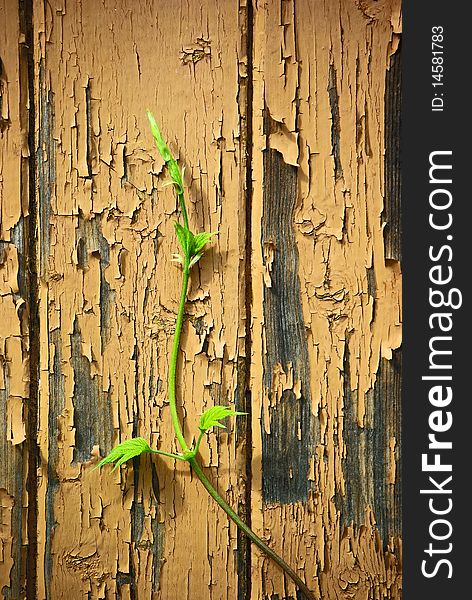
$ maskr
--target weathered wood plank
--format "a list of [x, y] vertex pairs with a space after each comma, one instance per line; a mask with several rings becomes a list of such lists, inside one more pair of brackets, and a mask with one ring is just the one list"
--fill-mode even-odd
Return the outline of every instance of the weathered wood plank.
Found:
[[[252, 388], [262, 392], [253, 403], [253, 438], [254, 442], [252, 524], [303, 574], [318, 598], [400, 598], [400, 499], [398, 481], [399, 441], [399, 360], [396, 353], [401, 341], [401, 281], [398, 238], [384, 240], [383, 229], [387, 217], [394, 236], [399, 224], [397, 211], [398, 172], [385, 174], [385, 168], [396, 168], [395, 147], [387, 150], [397, 123], [384, 94], [399, 91], [389, 71], [391, 55], [397, 50], [401, 7], [396, 0], [381, 2], [283, 0], [256, 4], [254, 32], [254, 196], [252, 206], [253, 280], [252, 331]], [[295, 599], [294, 586], [254, 550], [252, 598]], [[382, 216], [386, 194], [390, 203]]]
[[26, 254], [28, 201], [28, 116], [27, 110], [28, 90], [27, 65], [24, 58], [19, 8], [17, 1], [1, 0], [0, 5], [0, 416], [0, 589], [3, 597], [15, 600], [26, 597], [27, 519], [28, 499], [26, 488], [28, 454], [26, 449], [29, 382], [28, 290]]
[[[185, 406], [185, 433], [195, 431], [199, 413], [207, 406], [244, 400], [245, 298], [244, 280], [245, 230], [244, 197], [245, 175], [245, 49], [242, 44], [247, 10], [233, 1], [197, 3], [83, 1], [67, 3], [57, 0], [35, 6], [38, 131], [38, 169], [41, 272], [41, 372], [39, 442], [41, 450], [38, 527], [39, 557], [39, 598], [59, 598], [72, 589], [76, 598], [224, 598], [245, 597], [245, 566], [237, 557], [237, 533], [184, 466], [146, 458], [111, 475], [90, 470], [94, 463], [118, 441], [137, 434], [170, 451], [174, 445], [166, 394], [166, 377], [180, 284], [179, 268], [170, 260], [177, 248], [173, 225], [177, 212], [173, 189], [163, 187], [162, 164], [153, 145], [146, 120], [145, 107], [151, 107], [173, 151], [179, 154], [189, 186], [192, 228], [220, 232], [216, 243], [192, 276], [179, 375]], [[244, 505], [246, 469], [244, 443], [232, 427], [211, 437], [210, 447], [202, 450], [202, 459], [214, 480], [233, 505]]]
[[[28, 76], [19, 22], [26, 3], [0, 1], [0, 212], [0, 407], [7, 416], [0, 432], [0, 580], [7, 598], [22, 598], [25, 592], [26, 543], [39, 541], [39, 599], [60, 597], [70, 590], [86, 598], [291, 598], [296, 593], [272, 565], [253, 552], [252, 579], [247, 563], [250, 554], [241, 537], [183, 470], [162, 462], [139, 461], [110, 478], [91, 473], [91, 465], [117, 441], [137, 433], [166, 448], [173, 444], [166, 397], [166, 374], [179, 282], [178, 271], [168, 263], [175, 246], [172, 224], [177, 210], [171, 189], [162, 189], [161, 166], [151, 142], [143, 110], [152, 107], [174, 150], [177, 141], [190, 185], [195, 227], [220, 231], [218, 243], [193, 279], [184, 339], [182, 387], [186, 397], [186, 431], [195, 426], [201, 408], [215, 402], [236, 402], [239, 408], [252, 408], [252, 428], [242, 420], [232, 432], [215, 437], [202, 455], [220, 489], [287, 560], [298, 566], [320, 597], [399, 598], [400, 459], [400, 215], [398, 3], [308, 2], [301, 0], [237, 5], [231, 0], [210, 4], [182, 3], [171, 12], [159, 2], [132, 6], [127, 2], [35, 3], [36, 98], [29, 105], [36, 113], [41, 332], [40, 446], [38, 531], [27, 537], [27, 491], [28, 379], [32, 370], [27, 332], [33, 303], [28, 224]], [[254, 47], [254, 101], [247, 65], [251, 68]], [[35, 571], [29, 572], [31, 598]], [[249, 505], [252, 472], [252, 515]]]

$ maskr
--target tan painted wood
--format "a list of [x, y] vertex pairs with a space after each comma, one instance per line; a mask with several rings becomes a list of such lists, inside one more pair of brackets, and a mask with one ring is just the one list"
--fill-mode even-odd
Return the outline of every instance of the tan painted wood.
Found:
[[[220, 232], [216, 242], [193, 275], [184, 331], [180, 375], [187, 438], [195, 429], [200, 411], [214, 403], [230, 403], [251, 411], [251, 418], [211, 437], [201, 456], [210, 477], [234, 507], [252, 521], [253, 528], [296, 567], [319, 598], [400, 600], [401, 562], [399, 475], [400, 446], [401, 314], [397, 153], [399, 2], [362, 0], [221, 2], [34, 1], [28, 49], [19, 2], [0, 0], [0, 400], [5, 416], [0, 434], [0, 583], [8, 598], [25, 598], [26, 564], [37, 546], [38, 591], [29, 562], [29, 598], [287, 599], [297, 597], [292, 584], [253, 547], [249, 564], [246, 545], [184, 466], [146, 457], [111, 475], [91, 471], [94, 464], [117, 442], [136, 434], [167, 450], [175, 449], [166, 394], [168, 361], [179, 292], [179, 271], [170, 259], [177, 246], [172, 224], [178, 214], [144, 116], [151, 107], [170, 145], [186, 168], [193, 228]], [[39, 446], [37, 531], [28, 533], [26, 524], [35, 522], [34, 502], [27, 495], [28, 443], [34, 448], [34, 408], [39, 403], [38, 441]], [[28, 172], [28, 106], [35, 116], [34, 175]], [[38, 274], [24, 266], [35, 259], [28, 241], [38, 220]], [[31, 309], [36, 284], [39, 292], [40, 340]], [[28, 220], [30, 182], [36, 185], [37, 215]], [[30, 354], [41, 369], [29, 394]], [[34, 80], [28, 82], [26, 53], [34, 52]], [[39, 357], [30, 352], [28, 329], [40, 346]], [[36, 96], [28, 102], [28, 86], [33, 85]]]
[[[244, 213], [239, 212], [244, 179], [239, 78], [244, 74], [245, 55], [239, 44], [245, 15], [236, 2], [180, 3], [83, 0], [37, 4], [34, 18], [37, 39], [39, 175], [41, 271], [41, 383], [39, 437], [41, 452], [38, 528], [39, 544], [39, 598], [58, 598], [71, 589], [74, 598], [233, 598], [237, 595], [236, 532], [199, 484], [191, 480], [188, 466], [148, 457], [113, 474], [92, 472], [92, 466], [118, 442], [138, 434], [164, 450], [175, 450], [166, 395], [168, 363], [180, 286], [179, 268], [170, 260], [177, 248], [173, 225], [178, 213], [172, 188], [163, 186], [166, 178], [149, 130], [145, 110], [151, 107], [173, 152], [180, 156], [189, 188], [192, 229], [220, 232], [216, 244], [193, 273], [179, 369], [187, 437], [197, 430], [199, 412], [214, 403], [235, 403], [239, 364], [244, 338], [241, 271], [245, 244]], [[221, 491], [235, 504], [244, 496], [244, 461], [240, 461], [233, 427], [214, 436], [201, 458]]]
[[27, 464], [28, 454], [26, 446], [29, 366], [28, 357], [27, 265], [25, 261], [26, 227], [28, 208], [28, 150], [27, 133], [28, 129], [26, 64], [22, 59], [22, 49], [24, 42], [20, 26], [20, 19], [17, 1], [1, 0], [0, 5], [0, 416], [0, 589], [4, 598], [19, 598], [25, 585], [25, 572], [27, 540], [27, 512], [28, 500], [26, 490]]
[[[400, 4], [395, 1], [376, 2], [284, 0], [280, 2], [256, 2], [254, 34], [254, 124], [252, 231], [253, 258], [252, 365], [254, 460], [253, 464], [252, 521], [257, 530], [297, 567], [319, 598], [400, 598], [400, 564], [398, 468], [398, 387], [392, 359], [401, 341], [401, 315], [400, 266], [397, 260], [386, 260], [383, 235], [385, 124], [385, 88], [391, 56], [397, 50], [400, 30]], [[295, 590], [269, 562], [255, 553], [251, 597], [295, 597]], [[384, 519], [375, 511], [380, 501], [394, 507]], [[375, 488], [381, 471], [381, 489]]]

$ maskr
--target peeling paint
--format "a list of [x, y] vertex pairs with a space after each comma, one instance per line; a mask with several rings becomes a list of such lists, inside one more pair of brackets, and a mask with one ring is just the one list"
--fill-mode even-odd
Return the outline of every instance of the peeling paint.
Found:
[[343, 429], [345, 454], [344, 459], [345, 487], [344, 492], [337, 497], [340, 507], [342, 527], [360, 527], [364, 521], [366, 503], [372, 507], [381, 537], [386, 545], [391, 538], [401, 536], [401, 481], [395, 476], [401, 462], [399, 439], [401, 439], [401, 354], [396, 350], [391, 360], [381, 359], [374, 388], [367, 393], [366, 404], [367, 419], [364, 427], [359, 427], [356, 412], [357, 403], [354, 392], [350, 390], [349, 354], [347, 350], [344, 362], [344, 396], [346, 405]]
[[[244, 305], [240, 305], [242, 257], [245, 251], [245, 224], [239, 215], [238, 197], [245, 184], [245, 149], [241, 133], [242, 113], [246, 108], [240, 94], [240, 67], [247, 49], [241, 46], [240, 33], [246, 25], [246, 9], [233, 3], [180, 4], [182, 28], [176, 36], [171, 13], [154, 4], [135, 10], [91, 3], [86, 1], [35, 10], [35, 58], [39, 75], [40, 132], [40, 230], [42, 266], [41, 303], [42, 338], [39, 437], [40, 449], [38, 598], [53, 598], [72, 588], [85, 597], [161, 598], [182, 597], [232, 598], [239, 585], [236, 531], [181, 465], [145, 457], [113, 474], [92, 472], [90, 467], [116, 443], [132, 435], [141, 435], [160, 448], [175, 448], [165, 386], [181, 276], [171, 258], [176, 249], [174, 225], [177, 207], [172, 188], [164, 187], [163, 167], [148, 130], [145, 108], [152, 108], [173, 152], [180, 156], [189, 190], [192, 228], [219, 232], [216, 242], [193, 272], [185, 325], [180, 389], [185, 393], [184, 429], [190, 439], [202, 410], [215, 402], [234, 403], [245, 338]], [[245, 454], [231, 429], [214, 437], [202, 451], [202, 461], [233, 505], [244, 504]], [[206, 518], [196, 518], [190, 506], [199, 506]], [[196, 543], [188, 547], [188, 530]], [[165, 52], [167, 61], [155, 60]]]
[[[310, 375], [305, 329], [303, 325], [302, 299], [298, 271], [299, 260], [293, 225], [293, 216], [297, 195], [297, 168], [286, 164], [282, 154], [270, 149], [264, 155], [265, 186], [263, 211], [267, 218], [263, 219], [261, 240], [270, 286], [265, 278], [264, 303], [264, 382], [265, 406], [261, 424], [262, 440], [263, 496], [265, 502], [293, 502], [307, 499], [310, 486], [308, 475], [310, 458], [314, 455], [315, 424], [311, 414]], [[297, 393], [282, 386], [282, 390], [277, 389], [280, 376], [290, 378], [293, 386], [298, 385], [299, 389]], [[273, 123], [267, 114], [266, 119], [266, 134], [270, 134]]]
[[2, 597], [11, 600], [22, 600], [25, 595], [27, 546], [28, 548], [27, 513], [29, 501], [26, 486], [28, 453], [26, 440], [28, 423], [29, 377], [29, 345], [27, 291], [27, 277], [25, 257], [25, 218], [27, 214], [28, 167], [27, 117], [26, 65], [23, 60], [18, 4], [10, 0], [0, 0], [0, 317], [0, 448], [0, 589]]
[[[396, 54], [401, 22], [400, 2], [306, 2], [302, 0], [284, 0], [279, 3], [258, 4], [255, 11], [254, 46], [253, 257], [252, 390], [271, 389], [273, 395], [261, 394], [253, 411], [253, 470], [252, 523], [258, 533], [291, 560], [318, 598], [399, 598], [401, 593], [400, 486], [398, 479], [399, 443], [399, 347], [401, 343], [401, 273], [397, 240], [389, 241], [398, 229], [396, 167], [398, 155], [392, 133], [398, 118]], [[296, 598], [296, 591], [267, 560], [255, 552], [253, 568], [262, 577], [253, 579], [253, 598]], [[276, 316], [282, 323], [286, 310], [297, 300], [290, 334], [271, 336], [276, 285], [274, 272], [278, 262], [292, 297], [281, 294]], [[305, 494], [274, 498], [273, 502], [262, 502], [267, 492], [267, 464], [283, 480]], [[293, 234], [268, 240], [267, 232], [289, 187], [292, 200], [275, 230]], [[290, 369], [288, 356], [268, 372], [268, 360], [296, 338], [296, 330], [305, 347], [292, 348]], [[289, 410], [295, 418], [280, 426], [279, 443], [266, 451], [273, 424]], [[267, 127], [267, 115], [291, 136], [278, 148]], [[301, 459], [296, 440], [309, 440], [308, 451]], [[298, 156], [295, 164], [289, 140], [297, 140]], [[279, 173], [275, 179], [272, 153], [280, 158]], [[306, 374], [296, 376], [295, 359]], [[297, 398], [304, 399], [302, 419]], [[293, 261], [290, 247], [296, 247], [297, 261]], [[386, 92], [394, 96], [390, 106]]]
[[110, 390], [104, 390], [102, 379], [99, 375], [92, 376], [91, 362], [90, 358], [83, 355], [81, 333], [76, 319], [71, 339], [71, 362], [74, 375], [74, 386], [73, 395], [75, 442], [74, 449], [74, 462], [86, 462], [90, 458], [93, 446], [98, 444], [104, 456], [112, 449], [112, 437], [113, 427]]
[[330, 64], [329, 70], [328, 89], [329, 101], [331, 117], [331, 138], [332, 154], [334, 162], [334, 176], [335, 180], [342, 178], [343, 173], [341, 161], [341, 156], [340, 141], [341, 137], [339, 109], [339, 98], [337, 88], [337, 73], [334, 64]]
[[[399, 380], [401, 376], [401, 260], [398, 139], [401, 9], [398, 0], [241, 2], [179, 3], [180, 30], [158, 2], [135, 7], [80, 2], [35, 5], [33, 35], [35, 97], [28, 99], [25, 70], [17, 52], [26, 42], [18, 27], [18, 3], [0, 0], [0, 408], [7, 416], [0, 431], [0, 523], [0, 587], [10, 600], [24, 598], [27, 543], [37, 544], [38, 599], [55, 598], [72, 589], [83, 598], [296, 599], [296, 590], [271, 563], [250, 547], [182, 466], [146, 456], [110, 475], [90, 470], [115, 442], [140, 434], [158, 447], [174, 449], [165, 384], [181, 275], [171, 259], [177, 204], [172, 189], [163, 186], [163, 167], [148, 132], [144, 109], [153, 109], [173, 152], [179, 155], [189, 190], [192, 229], [218, 231], [218, 237], [193, 274], [184, 327], [179, 380], [185, 402], [184, 431], [190, 439], [202, 410], [218, 401], [251, 413], [214, 437], [200, 450], [204, 469], [262, 537], [295, 566], [318, 598], [399, 598], [401, 593]], [[28, 531], [24, 517], [30, 504], [24, 481], [34, 482], [35, 455], [27, 456], [29, 379], [28, 284], [28, 186], [37, 187], [40, 328], [34, 341], [41, 347], [38, 414], [37, 531]], [[27, 106], [37, 107], [35, 144], [28, 143]], [[28, 172], [29, 152], [37, 165], [36, 179]]]

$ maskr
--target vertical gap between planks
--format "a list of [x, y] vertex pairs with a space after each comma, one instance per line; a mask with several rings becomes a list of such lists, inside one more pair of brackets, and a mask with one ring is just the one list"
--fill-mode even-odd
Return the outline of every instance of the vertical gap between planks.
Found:
[[[249, 527], [251, 527], [252, 483], [252, 398], [250, 382], [251, 370], [252, 335], [251, 323], [252, 319], [252, 163], [253, 133], [252, 129], [253, 109], [253, 9], [252, 0], [248, 0], [246, 12], [247, 26], [247, 72], [246, 125], [246, 169], [245, 228], [246, 242], [245, 265], [245, 320], [246, 324], [245, 337], [245, 359], [246, 363], [245, 400], [247, 416], [246, 442], [246, 481], [245, 496]], [[246, 538], [246, 599], [251, 600], [251, 542]]]
[[[239, 86], [244, 89], [242, 104], [241, 126], [243, 135], [244, 194], [243, 198], [244, 214], [244, 242], [245, 246], [243, 272], [244, 276], [244, 320], [245, 324], [244, 355], [242, 367], [243, 376], [242, 381], [243, 388], [242, 393], [238, 395], [240, 399], [238, 409], [248, 414], [244, 420], [237, 420], [238, 436], [243, 440], [245, 461], [244, 470], [245, 489], [243, 502], [237, 511], [250, 528], [251, 526], [252, 464], [252, 421], [251, 410], [252, 398], [250, 382], [251, 374], [251, 363], [252, 341], [251, 329], [252, 311], [252, 205], [252, 156], [253, 134], [252, 128], [253, 108], [253, 11], [252, 0], [246, 2], [241, 4], [244, 27], [242, 35], [241, 45], [246, 54], [246, 68], [245, 77], [241, 76], [239, 80]], [[238, 600], [251, 600], [251, 542], [238, 528]]]
[[28, 174], [28, 214], [26, 220], [25, 260], [29, 310], [29, 388], [27, 412], [27, 435], [26, 446], [28, 454], [28, 469], [26, 487], [28, 501], [27, 520], [26, 590], [26, 600], [37, 600], [37, 481], [38, 451], [37, 437], [39, 380], [39, 329], [37, 251], [37, 204], [35, 191], [36, 187], [35, 132], [34, 61], [33, 50], [33, 0], [19, 0], [19, 18], [21, 31], [24, 35], [25, 43], [20, 46], [20, 63], [27, 73], [27, 85], [26, 96], [28, 103], [26, 120], [28, 136], [29, 163]]

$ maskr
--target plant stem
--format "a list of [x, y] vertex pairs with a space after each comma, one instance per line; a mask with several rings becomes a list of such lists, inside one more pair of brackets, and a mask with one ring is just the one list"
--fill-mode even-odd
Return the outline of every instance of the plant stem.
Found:
[[[177, 412], [176, 399], [176, 374], [182, 327], [190, 274], [189, 257], [185, 256], [183, 262], [182, 288], [176, 322], [172, 351], [170, 361], [168, 391], [171, 414], [174, 431], [183, 452], [183, 458], [190, 463], [192, 469], [210, 495], [243, 532], [270, 558], [288, 575], [302, 592], [307, 600], [314, 600], [314, 597], [306, 585], [291, 567], [275, 552], [260, 539], [241, 519], [220, 495], [207, 478], [195, 457], [203, 435], [201, 431], [194, 450], [190, 451], [183, 434]], [[179, 194], [180, 205], [185, 208], [184, 196]], [[187, 213], [185, 212], [184, 224], [188, 228], [186, 220]]]
[[178, 198], [180, 206], [185, 229], [189, 229], [188, 217], [187, 212], [184, 195], [183, 191], [182, 193], [178, 193]]
[[302, 592], [307, 600], [315, 600], [313, 595], [306, 585], [291, 567], [274, 551], [261, 540], [241, 519], [237, 514], [219, 494], [207, 478], [202, 469], [194, 457], [188, 460], [194, 472], [210, 495], [225, 512], [230, 519], [249, 537], [251, 541], [277, 564], [293, 581]]
[[201, 441], [206, 432], [202, 431], [200, 431], [197, 441], [195, 445], [194, 450], [195, 455], [196, 455], [199, 449]]
[[[148, 116], [155, 141], [158, 149], [167, 166], [173, 182], [177, 187], [177, 194], [182, 216], [184, 227], [178, 226], [177, 231], [183, 254], [179, 259], [182, 263], [182, 285], [169, 368], [168, 385], [168, 393], [172, 422], [176, 437], [182, 449], [182, 456], [161, 451], [152, 451], [176, 459], [187, 461], [210, 495], [243, 532], [269, 557], [288, 575], [302, 592], [307, 600], [314, 600], [314, 595], [291, 567], [275, 552], [264, 543], [240, 518], [219, 494], [207, 478], [197, 461], [196, 457], [204, 432], [201, 431], [194, 448], [190, 450], [184, 437], [178, 415], [176, 401], [176, 375], [180, 345], [180, 341], [189, 281], [190, 268], [202, 255], [205, 241], [198, 249], [195, 245], [195, 236], [190, 232], [181, 172], [176, 162], [161, 135], [152, 113], [148, 110]], [[212, 234], [205, 234], [207, 242]]]
[[164, 451], [151, 449], [152, 453], [161, 455], [174, 459], [186, 461], [187, 460], [184, 456], [166, 452]]
[[[188, 258], [184, 257], [183, 269], [182, 286], [176, 322], [172, 351], [170, 359], [168, 383], [168, 393], [172, 422], [176, 437], [184, 453], [190, 451], [183, 435], [177, 411], [176, 400], [176, 371], [177, 367], [181, 333], [189, 279], [189, 273]], [[184, 201], [180, 203], [184, 206]]]

